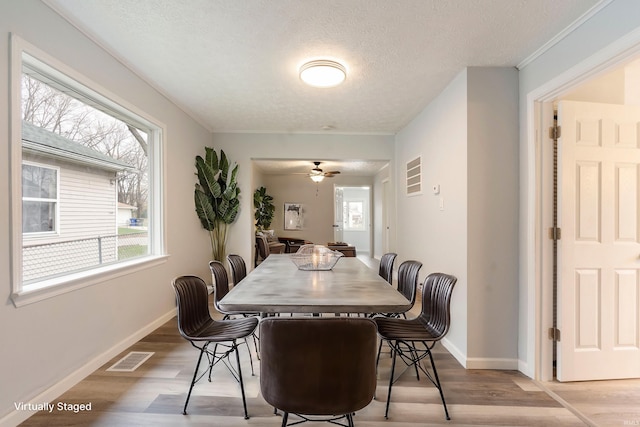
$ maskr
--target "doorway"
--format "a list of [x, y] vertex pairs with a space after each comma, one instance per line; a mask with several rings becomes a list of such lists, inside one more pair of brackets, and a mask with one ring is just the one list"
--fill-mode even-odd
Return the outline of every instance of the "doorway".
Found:
[[[640, 377], [640, 358], [631, 356], [632, 363], [616, 360], [625, 353], [637, 354], [640, 349], [640, 263], [637, 256], [640, 242], [640, 231], [628, 229], [639, 225], [638, 182], [636, 159], [640, 155], [639, 118], [633, 116], [640, 108], [640, 99], [637, 94], [640, 87], [640, 60], [627, 58], [610, 65], [608, 70], [576, 86], [569, 82], [550, 91], [551, 95], [538, 97], [535, 110], [537, 127], [536, 192], [538, 196], [537, 219], [538, 229], [537, 246], [541, 249], [536, 259], [537, 266], [536, 293], [539, 320], [536, 326], [538, 366], [535, 377], [545, 381], [555, 379], [566, 381]], [[617, 251], [613, 246], [598, 255], [591, 252], [612, 242], [615, 247], [618, 234], [620, 244], [636, 254], [624, 262], [612, 260], [609, 265], [601, 265], [600, 260]], [[556, 117], [560, 128], [560, 135], [557, 139], [557, 157], [554, 157], [554, 139], [549, 131]], [[617, 158], [606, 147], [624, 148], [626, 152]], [[556, 258], [552, 235], [557, 237], [556, 222], [560, 230]], [[572, 147], [583, 147], [591, 147], [576, 156]], [[553, 210], [555, 193], [557, 197], [557, 210]], [[557, 186], [553, 182], [554, 172], [557, 177]]]
[[339, 242], [344, 242], [356, 247], [357, 254], [371, 254], [371, 199], [370, 194], [371, 190], [369, 186], [334, 186], [334, 241]]

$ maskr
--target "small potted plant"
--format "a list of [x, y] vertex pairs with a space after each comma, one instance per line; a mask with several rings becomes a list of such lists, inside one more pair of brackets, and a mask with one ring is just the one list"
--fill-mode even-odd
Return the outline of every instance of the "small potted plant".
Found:
[[260, 232], [269, 229], [275, 213], [275, 207], [273, 203], [273, 197], [267, 194], [265, 187], [261, 187], [255, 190], [253, 198], [254, 201], [256, 226], [257, 231]]

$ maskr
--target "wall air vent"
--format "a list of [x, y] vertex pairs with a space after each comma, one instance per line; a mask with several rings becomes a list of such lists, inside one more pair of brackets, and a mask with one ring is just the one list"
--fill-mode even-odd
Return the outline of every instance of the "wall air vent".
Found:
[[412, 196], [422, 194], [422, 183], [421, 156], [418, 157], [408, 162], [407, 161], [406, 174], [406, 192], [408, 196]]

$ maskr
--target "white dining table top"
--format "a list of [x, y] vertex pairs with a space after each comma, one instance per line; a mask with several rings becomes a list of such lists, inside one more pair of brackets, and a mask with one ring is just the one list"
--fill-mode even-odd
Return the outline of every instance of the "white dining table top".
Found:
[[299, 270], [290, 258], [290, 254], [271, 254], [256, 268], [234, 287], [230, 291], [219, 303], [221, 308], [226, 311], [273, 313], [383, 313], [402, 312], [410, 308], [411, 304], [407, 299], [373, 270], [355, 257], [341, 257], [332, 270], [326, 271], [313, 271]]

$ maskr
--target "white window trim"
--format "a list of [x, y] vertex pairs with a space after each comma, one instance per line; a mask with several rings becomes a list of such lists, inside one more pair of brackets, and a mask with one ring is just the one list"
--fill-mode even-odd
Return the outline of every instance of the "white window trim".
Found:
[[354, 228], [350, 227], [350, 214], [349, 205], [352, 203], [358, 203], [362, 205], [362, 209], [363, 219], [365, 216], [365, 201], [360, 199], [353, 200], [348, 200], [345, 202], [347, 206], [346, 212], [347, 216], [346, 220], [343, 222], [345, 223], [344, 227], [344, 231], [357, 232], [366, 231], [368, 225], [363, 222], [362, 226]]
[[59, 235], [59, 230], [60, 222], [59, 224], [60, 206], [60, 168], [58, 167], [30, 161], [23, 161], [21, 165], [29, 165], [44, 169], [56, 170], [56, 200], [52, 199], [28, 197], [22, 197], [22, 201], [34, 201], [49, 202], [54, 201], [56, 205], [55, 220], [55, 226], [53, 231], [41, 232], [33, 232], [23, 233], [23, 239], [35, 239], [39, 237], [49, 237]]
[[[14, 34], [11, 35], [10, 82], [10, 126], [11, 230], [12, 301], [16, 307], [29, 304], [82, 288], [100, 283], [158, 265], [167, 259], [165, 242], [166, 230], [164, 218], [165, 206], [164, 190], [162, 175], [165, 168], [163, 136], [166, 132], [166, 126], [140, 110]], [[133, 125], [149, 130], [148, 155], [150, 159], [149, 180], [150, 189], [149, 210], [153, 215], [149, 220], [149, 248], [150, 255], [132, 260], [40, 281], [24, 286], [22, 282], [22, 248], [23, 244], [22, 221], [22, 197], [21, 184], [22, 172], [21, 79], [23, 62], [31, 67], [42, 68], [61, 81], [72, 86], [82, 85], [89, 90], [89, 94], [96, 102], [124, 115], [134, 114], [138, 118], [138, 122], [127, 121]]]

